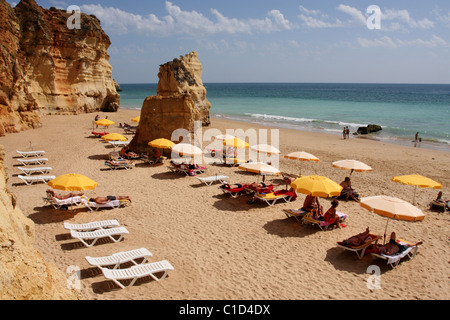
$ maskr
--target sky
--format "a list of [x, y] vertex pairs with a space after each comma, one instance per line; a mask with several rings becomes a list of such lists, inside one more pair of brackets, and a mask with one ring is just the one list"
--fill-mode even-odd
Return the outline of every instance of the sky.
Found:
[[[158, 83], [158, 66], [195, 50], [203, 67], [202, 82], [297, 82], [320, 83], [441, 83], [450, 84], [450, 4], [449, 0], [290, 0], [172, 0], [128, 1], [118, 0], [36, 0], [44, 8], [57, 7], [65, 10], [71, 5], [77, 5], [83, 13], [96, 15], [112, 42], [108, 51], [113, 69], [113, 77], [120, 83]], [[14, 6], [18, 1], [7, 1]], [[373, 10], [373, 6], [378, 7], [379, 11]]]

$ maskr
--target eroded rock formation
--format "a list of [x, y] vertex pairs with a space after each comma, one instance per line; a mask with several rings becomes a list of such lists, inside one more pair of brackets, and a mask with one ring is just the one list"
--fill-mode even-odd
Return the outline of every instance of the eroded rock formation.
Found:
[[77, 292], [67, 289], [67, 276], [53, 264], [45, 261], [40, 252], [33, 247], [34, 237], [34, 224], [30, 219], [26, 218], [22, 212], [15, 204], [15, 197], [6, 190], [6, 176], [3, 162], [4, 156], [4, 151], [3, 146], [0, 146], [0, 300], [47, 300], [62, 299], [69, 300], [81, 298]]
[[202, 82], [202, 65], [199, 60], [197, 52], [192, 52], [186, 55], [160, 66], [158, 75], [159, 79], [156, 96], [150, 96], [145, 99], [141, 111], [141, 116], [138, 128], [135, 136], [130, 144], [130, 148], [136, 152], [145, 152], [149, 150], [148, 142], [158, 138], [165, 138], [170, 140], [175, 129], [185, 129], [191, 133], [194, 133], [194, 126], [195, 122], [199, 122], [204, 126], [210, 126], [210, 120], [209, 112], [211, 105], [206, 96], [207, 92]]
[[34, 0], [22, 0], [14, 9], [4, 0], [0, 0], [0, 135], [40, 126], [39, 115], [44, 114], [74, 114], [99, 111], [114, 112], [119, 108], [120, 100], [112, 78], [112, 69], [107, 51], [111, 43], [109, 37], [103, 32], [99, 20], [94, 16], [80, 14], [80, 28], [68, 29], [67, 20], [73, 15], [62, 10], [41, 8]]

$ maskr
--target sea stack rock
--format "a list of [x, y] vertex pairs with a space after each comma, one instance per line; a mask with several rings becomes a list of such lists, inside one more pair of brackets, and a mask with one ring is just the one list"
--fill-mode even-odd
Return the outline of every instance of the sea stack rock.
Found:
[[79, 18], [79, 28], [69, 29], [67, 21], [73, 14], [56, 8], [43, 9], [33, 0], [23, 0], [13, 8], [4, 0], [0, 0], [0, 135], [41, 126], [39, 116], [46, 114], [75, 114], [98, 111], [113, 112], [118, 110], [120, 103], [120, 97], [116, 90], [112, 76], [112, 69], [107, 51], [111, 43], [109, 38], [102, 30], [99, 19], [82, 13]]
[[357, 134], [369, 134], [375, 132], [381, 131], [382, 129], [382, 127], [378, 125], [374, 124], [369, 124], [368, 126], [364, 127], [359, 127], [357, 130]]
[[195, 122], [199, 123], [203, 126], [210, 126], [210, 120], [209, 112], [211, 105], [206, 96], [207, 91], [202, 82], [202, 66], [195, 51], [188, 54], [165, 64], [161, 65], [158, 74], [159, 80], [157, 88], [157, 95], [147, 97], [143, 103], [139, 125], [136, 134], [130, 144], [130, 149], [136, 152], [147, 152], [149, 149], [148, 142], [158, 138], [165, 138], [170, 140], [174, 131], [178, 129], [186, 129], [189, 133], [194, 133], [194, 126]]

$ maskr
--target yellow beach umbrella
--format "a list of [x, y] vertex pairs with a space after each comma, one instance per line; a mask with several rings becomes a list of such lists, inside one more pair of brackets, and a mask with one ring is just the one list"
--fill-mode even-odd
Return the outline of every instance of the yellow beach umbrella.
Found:
[[240, 148], [244, 149], [249, 148], [249, 144], [243, 140], [238, 138], [231, 138], [233, 139], [229, 139], [223, 140], [223, 145], [229, 147]]
[[68, 191], [73, 191], [94, 190], [98, 183], [83, 175], [79, 174], [69, 173], [71, 174], [67, 174], [59, 176], [54, 179], [49, 181], [48, 185], [54, 189]]
[[172, 141], [164, 138], [160, 138], [153, 140], [148, 143], [149, 146], [157, 148], [168, 149], [169, 149], [176, 144]]
[[110, 126], [111, 125], [116, 123], [108, 119], [101, 119], [97, 121], [95, 121], [96, 126], [97, 125], [100, 125], [106, 127]]
[[417, 187], [438, 189], [442, 188], [442, 184], [431, 179], [418, 174], [414, 174], [412, 175], [408, 175], [396, 176], [392, 178], [392, 181], [401, 183], [407, 185], [411, 185], [415, 186], [414, 196], [413, 199], [413, 203], [415, 202], [415, 198]]
[[138, 116], [132, 119], [130, 120], [133, 122], [140, 122], [140, 116]]
[[356, 160], [351, 160], [345, 159], [347, 160], [343, 160], [337, 161], [332, 163], [332, 166], [338, 168], [345, 170], [351, 170], [350, 176], [354, 171], [357, 172], [361, 172], [370, 171], [374, 170], [371, 167], [364, 163], [360, 161]]
[[322, 197], [339, 196], [343, 188], [337, 183], [327, 177], [315, 175], [305, 176], [296, 179], [291, 183], [291, 187], [296, 191], [308, 195]]
[[[284, 156], [284, 158], [294, 160], [298, 160], [302, 162], [305, 161], [310, 161], [317, 162], [320, 160], [317, 157], [309, 153], [302, 151], [298, 151], [300, 152], [294, 152]], [[300, 167], [300, 177], [301, 175], [301, 165]]]
[[107, 141], [127, 141], [128, 139], [122, 135], [117, 133], [112, 133], [105, 135], [100, 139]]

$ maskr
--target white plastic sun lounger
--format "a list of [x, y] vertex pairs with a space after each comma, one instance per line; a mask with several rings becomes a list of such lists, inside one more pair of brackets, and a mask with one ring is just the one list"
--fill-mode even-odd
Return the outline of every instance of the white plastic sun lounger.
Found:
[[117, 208], [128, 205], [131, 202], [128, 200], [112, 200], [104, 204], [97, 204], [99, 203], [89, 201], [85, 198], [81, 198], [81, 201], [92, 213], [94, 210], [97, 211], [100, 209], [107, 208]]
[[131, 141], [129, 140], [125, 141], [109, 141], [107, 142], [115, 148], [118, 147], [123, 147], [128, 145]]
[[94, 266], [101, 268], [107, 266], [114, 265], [113, 269], [117, 269], [120, 265], [129, 262], [133, 262], [135, 266], [139, 264], [135, 260], [143, 259], [140, 264], [143, 264], [147, 262], [148, 258], [152, 256], [151, 252], [145, 248], [138, 249], [127, 251], [115, 253], [109, 256], [100, 257], [96, 257], [86, 256], [87, 262]]
[[[119, 281], [132, 280], [128, 286], [133, 286], [137, 279], [149, 276], [158, 281], [164, 279], [167, 275], [169, 271], [174, 270], [173, 266], [166, 260], [162, 260], [162, 261], [139, 265], [133, 266], [129, 268], [125, 269], [115, 269], [101, 268], [102, 271], [105, 277], [106, 278], [113, 281], [122, 288], [126, 287]], [[164, 273], [159, 279], [155, 274], [159, 273], [164, 272]]]
[[[384, 260], [393, 268], [395, 268], [400, 262], [404, 257], [409, 257], [411, 260], [417, 253], [419, 248], [418, 244], [414, 246], [408, 247], [406, 250], [400, 253], [395, 254], [391, 255], [387, 255], [379, 253], [376, 253], [372, 252], [371, 255]], [[403, 245], [408, 244], [408, 242], [403, 240], [399, 240], [398, 242]]]
[[229, 179], [229, 177], [228, 176], [220, 175], [215, 175], [217, 176], [203, 177], [197, 177], [196, 175], [196, 178], [206, 185], [211, 185], [215, 182], [219, 182], [223, 184], [225, 181]]
[[278, 200], [282, 199], [286, 202], [289, 202], [292, 198], [292, 196], [288, 194], [281, 194], [277, 195], [272, 192], [271, 193], [263, 194], [255, 194], [255, 197], [258, 199], [263, 201], [270, 206], [271, 206], [275, 205]]
[[307, 211], [303, 209], [283, 209], [283, 211], [286, 215], [288, 218], [293, 217], [299, 222], [300, 222], [307, 213], [309, 211]]
[[45, 151], [17, 151], [21, 156], [25, 158], [30, 157], [39, 157], [44, 155], [45, 153]]
[[31, 159], [16, 159], [24, 165], [26, 166], [32, 164], [37, 164], [41, 165], [46, 163], [48, 160], [48, 158], [35, 158]]
[[50, 167], [18, 167], [18, 169], [22, 171], [25, 175], [30, 175], [37, 172], [43, 174], [47, 174], [53, 169]]
[[64, 224], [64, 228], [68, 230], [83, 231], [92, 231], [98, 229], [102, 229], [120, 226], [119, 222], [115, 219], [111, 220], [109, 220], [95, 221], [87, 223], [81, 224], [76, 224], [65, 222]]
[[81, 197], [79, 196], [74, 196], [76, 197], [72, 197], [65, 199], [59, 199], [54, 197], [48, 198], [44, 198], [47, 202], [51, 204], [55, 209], [59, 209], [64, 206], [69, 206], [76, 205], [80, 204], [81, 200]]
[[[110, 238], [114, 242], [118, 242], [122, 240], [125, 234], [129, 234], [128, 230], [124, 227], [116, 227], [118, 228], [102, 229], [91, 231], [81, 231], [83, 232], [72, 230], [70, 232], [72, 237], [79, 240], [87, 247], [91, 247], [101, 238]], [[119, 236], [118, 239], [115, 239], [114, 236]], [[92, 241], [89, 243], [90, 239]]]
[[373, 234], [369, 234], [369, 235], [365, 243], [358, 246], [354, 246], [344, 245], [342, 241], [341, 242], [337, 242], [337, 247], [339, 247], [345, 250], [351, 251], [355, 253], [359, 257], [357, 258], [362, 259], [365, 254], [366, 249], [370, 246], [374, 244], [377, 244], [378, 242], [382, 237], [378, 235]]
[[30, 185], [34, 183], [35, 182], [40, 182], [49, 183], [47, 182], [56, 178], [56, 176], [26, 176], [18, 175], [18, 178], [28, 185]]

